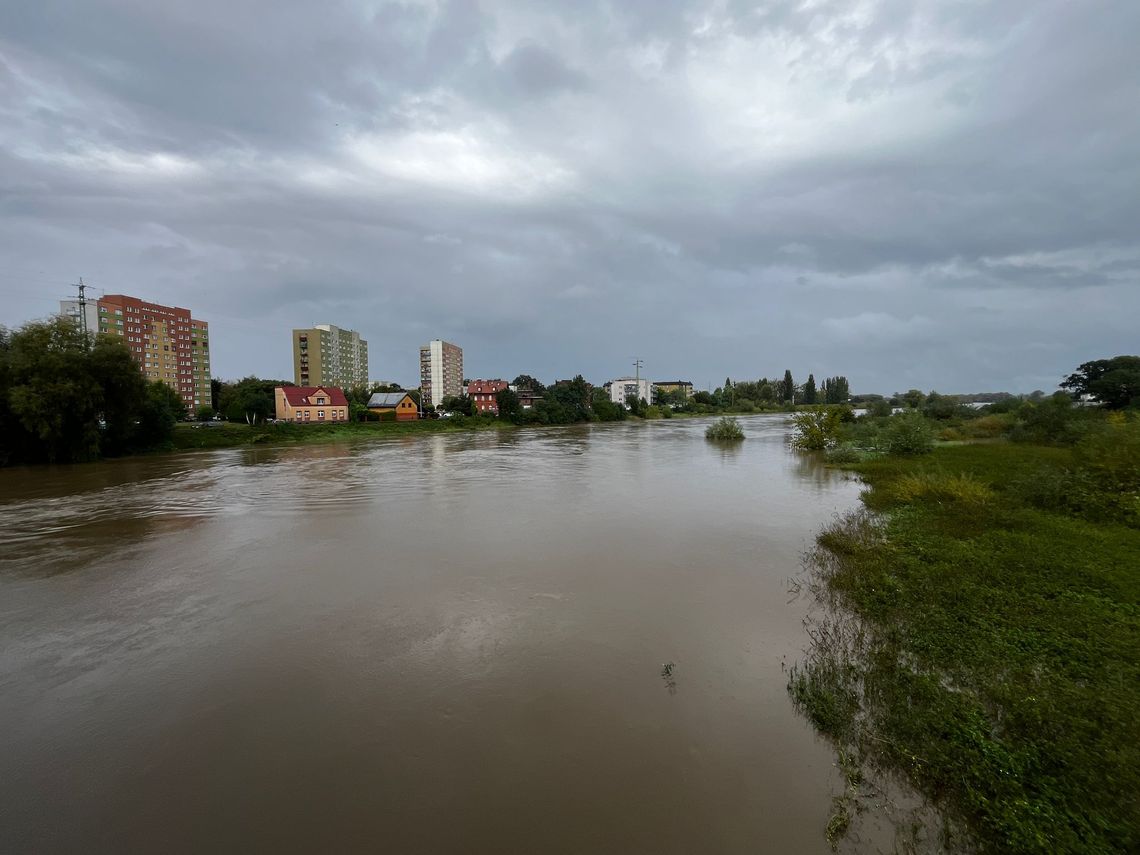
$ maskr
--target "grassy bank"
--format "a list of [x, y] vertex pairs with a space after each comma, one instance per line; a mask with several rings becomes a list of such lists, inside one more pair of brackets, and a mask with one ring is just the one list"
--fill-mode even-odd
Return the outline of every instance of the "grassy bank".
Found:
[[349, 422], [301, 425], [289, 423], [249, 425], [242, 423], [219, 423], [206, 427], [200, 427], [193, 424], [180, 424], [176, 426], [171, 442], [170, 450], [212, 449], [259, 444], [277, 444], [319, 442], [358, 437], [377, 437], [412, 434], [511, 429], [516, 427], [509, 423], [487, 418], [467, 418], [461, 420], [442, 419], [401, 422]]
[[[1072, 503], [1073, 485], [1097, 483], [1087, 450], [998, 442], [940, 447], [926, 457], [880, 457], [854, 466], [867, 483], [866, 510], [841, 520], [822, 533], [814, 560], [816, 590], [833, 604], [832, 618], [814, 627], [814, 644], [806, 661], [794, 668], [788, 688], [799, 706], [836, 744], [842, 757], [900, 774], [941, 809], [964, 848], [990, 852], [1120, 852], [1140, 850], [1140, 532], [1122, 507], [1138, 498], [1110, 487]], [[857, 802], [848, 795], [838, 799], [832, 831], [840, 833]], [[1110, 467], [1119, 463], [1122, 445], [1115, 441], [1104, 453]]]

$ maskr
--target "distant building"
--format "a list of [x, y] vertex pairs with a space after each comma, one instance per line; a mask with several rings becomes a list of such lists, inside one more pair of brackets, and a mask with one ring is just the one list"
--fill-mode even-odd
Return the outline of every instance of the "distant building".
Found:
[[531, 389], [514, 385], [507, 387], [517, 395], [521, 409], [532, 409], [536, 402], [542, 400], [543, 395]]
[[420, 348], [421, 385], [422, 399], [425, 406], [439, 406], [446, 397], [460, 397], [463, 393], [463, 352], [461, 348], [448, 342], [437, 339]]
[[407, 392], [391, 392], [383, 393], [379, 392], [373, 394], [366, 405], [370, 412], [377, 414], [383, 419], [389, 415], [397, 421], [417, 420], [419, 415], [417, 403]]
[[505, 381], [500, 379], [490, 380], [480, 380], [473, 380], [467, 387], [467, 396], [473, 400], [477, 413], [490, 413], [497, 416], [499, 412], [497, 393], [509, 388], [509, 384]]
[[329, 385], [341, 388], [368, 385], [368, 344], [356, 331], [342, 329], [330, 324], [316, 324], [312, 328], [292, 330], [294, 381], [298, 386], [310, 386]]
[[[114, 336], [126, 346], [139, 366], [141, 374], [149, 381], [160, 381], [178, 391], [188, 412], [211, 404], [211, 381], [208, 326], [206, 322], [192, 318], [188, 309], [157, 304], [126, 295], [106, 295], [86, 302], [86, 327], [91, 333]], [[65, 300], [60, 303], [62, 315], [82, 326], [84, 320], [78, 300]]]
[[628, 396], [634, 395], [651, 403], [654, 386], [655, 385], [646, 379], [639, 379], [632, 377], [625, 377], [612, 380], [602, 386], [607, 391], [612, 402], [625, 405]]
[[298, 423], [342, 422], [348, 420], [348, 402], [342, 389], [330, 386], [305, 387], [299, 386], [286, 386], [275, 388], [275, 400], [276, 418]]
[[677, 381], [657, 381], [653, 384], [659, 392], [675, 393], [679, 392], [683, 394], [686, 399], [691, 399], [693, 392], [693, 384], [688, 381]]

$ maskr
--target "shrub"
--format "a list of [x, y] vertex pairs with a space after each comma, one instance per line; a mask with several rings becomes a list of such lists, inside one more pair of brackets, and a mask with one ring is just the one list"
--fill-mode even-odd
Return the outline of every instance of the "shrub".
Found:
[[892, 407], [888, 400], [884, 399], [877, 399], [870, 402], [867, 406], [866, 411], [866, 415], [872, 417], [889, 417], [892, 413]]
[[792, 418], [793, 430], [793, 443], [796, 447], [806, 450], [822, 450], [837, 444], [842, 416], [841, 408], [835, 407], [818, 406], [795, 414]]
[[843, 465], [861, 462], [866, 456], [865, 452], [848, 443], [843, 443], [827, 450], [825, 457], [827, 463]]
[[988, 414], [973, 420], [961, 426], [959, 430], [966, 437], [976, 439], [991, 439], [999, 437], [1007, 433], [1013, 425], [1013, 419], [1010, 415]]
[[906, 475], [893, 482], [885, 491], [891, 499], [900, 502], [932, 501], [942, 503], [951, 502], [974, 505], [984, 504], [991, 500], [994, 495], [991, 489], [982, 482], [967, 474], [949, 475], [938, 473], [925, 472]]
[[712, 440], [718, 440], [733, 441], [742, 440], [745, 435], [739, 423], [735, 418], [727, 417], [721, 417], [718, 421], [708, 427], [705, 434], [707, 439]]
[[919, 413], [904, 413], [891, 418], [886, 428], [884, 437], [885, 449], [888, 453], [898, 455], [911, 455], [926, 454], [933, 450], [933, 435], [930, 426]]

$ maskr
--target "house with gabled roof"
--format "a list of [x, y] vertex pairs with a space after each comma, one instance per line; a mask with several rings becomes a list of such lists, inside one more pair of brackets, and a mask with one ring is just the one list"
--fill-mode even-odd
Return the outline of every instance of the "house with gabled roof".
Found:
[[348, 401], [342, 389], [335, 387], [317, 387], [285, 386], [275, 388], [275, 406], [277, 419], [303, 424], [348, 421]]
[[406, 392], [381, 392], [375, 393], [370, 397], [367, 406], [370, 412], [375, 413], [383, 420], [388, 420], [393, 418], [398, 421], [414, 420], [418, 419], [418, 407], [414, 399]]

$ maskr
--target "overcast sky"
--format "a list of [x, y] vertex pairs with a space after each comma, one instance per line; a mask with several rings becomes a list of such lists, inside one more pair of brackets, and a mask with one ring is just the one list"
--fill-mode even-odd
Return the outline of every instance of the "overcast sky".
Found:
[[371, 377], [416, 383], [419, 345], [439, 336], [463, 346], [468, 376], [510, 377], [527, 372], [547, 381], [581, 372], [595, 383], [628, 372], [638, 356], [653, 379], [690, 379], [700, 387], [768, 375], [847, 374], [853, 391], [1049, 389], [1080, 361], [1140, 351], [1140, 6], [1136, 0], [799, 0], [484, 2], [283, 2], [279, 0], [39, 0], [0, 3], [0, 325], [51, 314], [79, 275], [97, 289], [188, 307], [211, 326], [215, 375], [291, 377], [290, 328], [324, 322], [357, 329], [370, 341]]

